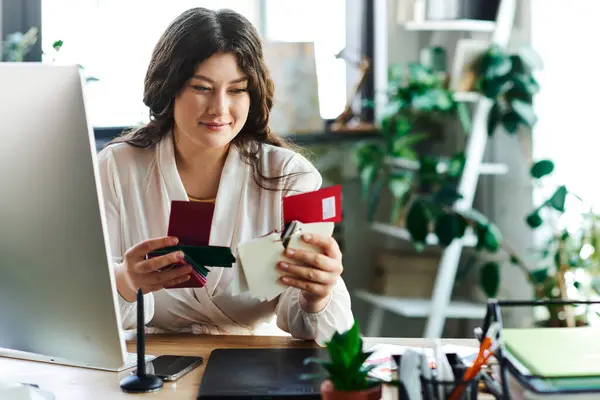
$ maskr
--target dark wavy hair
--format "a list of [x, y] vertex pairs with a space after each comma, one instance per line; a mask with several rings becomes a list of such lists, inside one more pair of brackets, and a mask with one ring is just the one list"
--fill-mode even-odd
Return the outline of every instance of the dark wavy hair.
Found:
[[294, 147], [283, 139], [272, 133], [268, 127], [270, 111], [273, 105], [274, 85], [264, 60], [261, 38], [253, 25], [242, 15], [229, 9], [213, 10], [199, 7], [187, 10], [178, 16], [168, 27], [160, 38], [154, 49], [144, 82], [144, 91], [143, 102], [150, 110], [150, 122], [113, 140], [109, 144], [124, 142], [137, 147], [144, 148], [154, 145], [164, 138], [174, 126], [174, 100], [192, 76], [200, 63], [217, 53], [233, 53], [236, 57], [240, 68], [248, 77], [248, 88], [250, 99], [249, 115], [244, 126], [232, 142], [237, 146], [244, 161], [253, 167], [254, 178], [258, 185], [266, 189], [271, 189], [264, 186], [265, 181], [277, 181], [285, 176], [270, 177], [260, 170], [260, 144], [267, 144], [288, 148]]

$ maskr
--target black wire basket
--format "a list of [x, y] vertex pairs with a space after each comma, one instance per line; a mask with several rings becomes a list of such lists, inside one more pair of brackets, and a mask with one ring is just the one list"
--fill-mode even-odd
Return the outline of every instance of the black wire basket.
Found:
[[499, 326], [497, 339], [500, 344], [494, 352], [494, 356], [498, 363], [498, 380], [486, 374], [482, 374], [481, 378], [486, 389], [490, 393], [498, 400], [512, 400], [509, 385], [509, 373], [515, 374], [516, 372], [508, 359], [504, 356], [506, 352], [503, 345], [501, 307], [530, 307], [554, 305], [561, 306], [570, 306], [600, 304], [600, 300], [596, 301], [579, 300], [567, 301], [557, 300], [535, 301], [499, 301], [495, 299], [489, 299], [487, 306], [487, 310], [481, 327], [476, 329], [475, 336], [481, 342], [486, 335], [492, 323], [496, 322]]

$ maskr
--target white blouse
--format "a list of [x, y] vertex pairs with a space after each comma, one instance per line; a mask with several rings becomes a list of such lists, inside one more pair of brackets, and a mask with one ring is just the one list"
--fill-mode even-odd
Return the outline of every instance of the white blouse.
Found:
[[[236, 265], [231, 268], [212, 268], [204, 288], [165, 289], [144, 295], [147, 326], [170, 332], [191, 332], [209, 334], [264, 334], [273, 332], [274, 325], [298, 339], [314, 339], [319, 345], [330, 339], [334, 332], [347, 330], [354, 324], [349, 293], [341, 276], [334, 288], [327, 305], [321, 312], [311, 313], [303, 310], [299, 302], [300, 289], [290, 288], [272, 301], [265, 302], [252, 298], [249, 293], [232, 295], [232, 282]], [[176, 166], [173, 137], [170, 133], [156, 145], [142, 149], [123, 143], [110, 145], [99, 153], [98, 159], [112, 255], [115, 265], [122, 262], [125, 251], [141, 241], [167, 235], [171, 200], [189, 200]], [[210, 245], [229, 246], [236, 256], [235, 248], [240, 243], [282, 228], [282, 198], [289, 194], [317, 190], [323, 184], [320, 174], [306, 158], [290, 150], [268, 145], [261, 146], [262, 171], [269, 176], [278, 176], [300, 172], [306, 172], [291, 178], [282, 178], [281, 187], [285, 190], [268, 191], [261, 188], [254, 182], [252, 168], [242, 160], [236, 146], [231, 145], [220, 180], [210, 235]], [[131, 303], [119, 296], [119, 304], [123, 329], [135, 328], [136, 316], [135, 303]]]

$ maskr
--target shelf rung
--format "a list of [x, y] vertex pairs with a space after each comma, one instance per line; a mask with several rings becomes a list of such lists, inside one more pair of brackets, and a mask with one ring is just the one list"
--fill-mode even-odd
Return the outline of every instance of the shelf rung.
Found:
[[[375, 222], [370, 226], [373, 230], [382, 234], [400, 239], [406, 241], [410, 241], [411, 239], [409, 232], [404, 228], [399, 227], [389, 224], [379, 222]], [[473, 247], [477, 244], [477, 239], [470, 229], [468, 229], [463, 237], [464, 241], [464, 245], [468, 247]], [[431, 232], [426, 239], [426, 244], [432, 246], [436, 246], [439, 244], [436, 236]]]
[[[376, 294], [363, 290], [357, 290], [355, 293], [357, 297], [375, 306], [397, 314], [409, 317], [428, 317], [431, 313], [431, 300], [427, 299], [411, 298], [400, 298]], [[448, 306], [445, 314], [446, 318], [484, 319], [486, 311], [486, 305], [462, 301], [451, 301]]]
[[476, 20], [463, 19], [459, 20], [440, 20], [418, 21], [412, 21], [404, 24], [405, 29], [412, 31], [454, 31], [477, 32], [493, 32], [496, 27], [496, 23], [492, 21]]
[[474, 92], [455, 92], [453, 95], [454, 100], [458, 102], [477, 102], [481, 97], [480, 93]]
[[485, 175], [503, 175], [508, 173], [509, 169], [507, 165], [506, 164], [496, 163], [483, 163], [481, 166], [480, 170], [480, 174]]
[[[485, 175], [502, 175], [508, 173], [508, 166], [504, 164], [498, 163], [482, 163], [480, 169], [480, 174]], [[388, 158], [386, 161], [391, 165], [403, 169], [414, 170], [418, 170], [420, 167], [420, 163], [417, 161], [407, 159], [399, 158]]]

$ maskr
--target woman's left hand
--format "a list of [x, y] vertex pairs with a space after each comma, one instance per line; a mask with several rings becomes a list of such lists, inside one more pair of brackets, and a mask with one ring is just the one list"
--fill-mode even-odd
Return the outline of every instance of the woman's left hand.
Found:
[[284, 254], [299, 263], [293, 264], [282, 262], [278, 263], [278, 268], [286, 274], [280, 279], [285, 285], [301, 289], [301, 306], [308, 312], [319, 312], [326, 306], [331, 292], [343, 271], [342, 256], [339, 246], [335, 239], [331, 237], [312, 234], [303, 234], [302, 239], [306, 242], [318, 248], [321, 252], [307, 251], [288, 248]]

